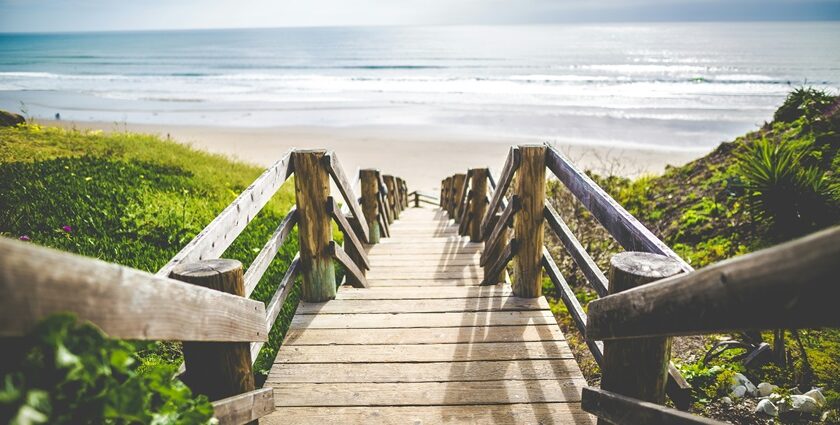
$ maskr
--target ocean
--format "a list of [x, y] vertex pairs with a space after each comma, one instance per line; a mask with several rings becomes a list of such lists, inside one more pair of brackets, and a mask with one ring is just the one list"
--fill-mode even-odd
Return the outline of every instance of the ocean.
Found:
[[426, 126], [460, 132], [501, 135], [567, 143], [702, 151], [765, 123], [791, 89], [805, 84], [836, 91], [840, 88], [840, 23], [800, 23], [669, 23], [520, 26], [358, 27], [45, 34], [0, 34], [0, 108], [49, 119], [57, 113], [65, 120], [172, 125], [254, 127], [303, 127]]

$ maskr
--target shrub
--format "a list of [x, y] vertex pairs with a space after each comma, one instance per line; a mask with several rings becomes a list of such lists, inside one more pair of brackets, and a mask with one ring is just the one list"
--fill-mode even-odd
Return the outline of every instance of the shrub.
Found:
[[833, 198], [833, 190], [828, 179], [824, 178], [824, 172], [815, 166], [808, 166], [801, 164], [808, 152], [806, 148], [802, 148], [793, 143], [774, 143], [763, 138], [747, 146], [744, 151], [737, 155], [739, 170], [746, 190], [751, 200], [751, 210], [754, 216], [773, 225], [776, 235], [785, 238], [802, 234], [813, 229], [826, 226], [836, 221], [838, 216], [837, 205]]
[[188, 387], [173, 376], [176, 370], [173, 366], [146, 366], [142, 374], [137, 371], [141, 362], [136, 359], [130, 345], [107, 337], [97, 328], [90, 324], [77, 322], [73, 315], [53, 315], [39, 324], [23, 341], [24, 355], [18, 368], [5, 374], [0, 382], [0, 419], [9, 424], [133, 424], [137, 423], [172, 424], [191, 424], [210, 423], [214, 410], [205, 396], [194, 397]]
[[801, 87], [796, 89], [789, 94], [781, 107], [774, 113], [774, 120], [779, 122], [790, 123], [804, 116], [806, 119], [810, 120], [823, 113], [835, 101], [835, 97], [823, 91], [809, 87]]

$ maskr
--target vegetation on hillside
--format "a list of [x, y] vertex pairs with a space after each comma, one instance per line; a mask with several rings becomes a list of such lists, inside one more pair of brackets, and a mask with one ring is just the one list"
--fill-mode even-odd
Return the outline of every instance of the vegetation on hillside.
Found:
[[[0, 235], [101, 259], [152, 272], [157, 271], [261, 173], [263, 169], [221, 156], [204, 153], [176, 143], [164, 141], [155, 136], [127, 133], [86, 132], [26, 124], [0, 130]], [[254, 219], [223, 256], [239, 260], [247, 267], [262, 247], [293, 203], [293, 185], [289, 181]], [[297, 249], [297, 238], [292, 234], [253, 293], [252, 298], [268, 303]], [[293, 290], [257, 361], [255, 370], [264, 373], [270, 368], [297, 302], [298, 294]], [[151, 345], [136, 343], [144, 368], [160, 364], [177, 364], [181, 362], [180, 344], [161, 342]]]
[[[800, 88], [791, 93], [770, 122], [758, 130], [721, 145], [709, 155], [680, 167], [670, 167], [662, 175], [628, 178], [590, 174], [612, 196], [696, 269], [724, 259], [766, 247], [840, 223], [840, 98], [809, 88]], [[730, 391], [724, 384], [732, 373], [741, 372], [756, 382], [767, 381], [786, 389], [822, 387], [831, 409], [840, 409], [840, 329], [795, 331], [747, 332], [737, 335], [675, 339], [674, 353], [683, 372], [695, 386], [696, 410], [740, 423], [766, 423], [748, 409], [734, 415], [719, 407], [719, 399]], [[603, 270], [607, 270], [609, 258], [622, 249], [574, 197], [560, 184], [549, 183], [549, 198]], [[753, 345], [765, 341], [774, 344], [773, 360], [762, 367], [746, 368], [735, 359], [743, 350], [730, 351], [704, 365], [702, 356], [715, 340], [728, 336]], [[576, 349], [585, 373], [591, 381], [597, 381], [598, 370], [582, 342], [561, 302], [554, 302], [557, 315]], [[572, 271], [567, 277], [584, 305], [596, 296], [555, 238], [552, 250], [562, 269]]]

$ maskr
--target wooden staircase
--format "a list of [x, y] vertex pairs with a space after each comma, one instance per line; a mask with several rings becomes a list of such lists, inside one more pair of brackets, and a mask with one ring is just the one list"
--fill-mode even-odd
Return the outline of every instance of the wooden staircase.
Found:
[[592, 418], [580, 409], [580, 393], [586, 383], [544, 298], [515, 298], [507, 283], [479, 287], [484, 275], [478, 261], [483, 245], [458, 236], [457, 228], [440, 209], [408, 208], [390, 228], [391, 237], [368, 249], [371, 268], [367, 273], [367, 290], [341, 286], [335, 300], [319, 303], [301, 303], [265, 386], [274, 388], [275, 412], [262, 419], [262, 423], [345, 424], [403, 423], [592, 424]]

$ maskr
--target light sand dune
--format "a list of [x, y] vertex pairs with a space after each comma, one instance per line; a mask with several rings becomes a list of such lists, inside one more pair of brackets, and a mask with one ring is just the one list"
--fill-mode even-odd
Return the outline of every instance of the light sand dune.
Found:
[[[553, 141], [522, 137], [489, 137], [443, 128], [401, 126], [315, 127], [285, 127], [263, 128], [122, 124], [87, 122], [43, 121], [44, 124], [83, 129], [101, 129], [107, 131], [131, 131], [156, 134], [211, 152], [226, 154], [245, 161], [266, 166], [278, 159], [291, 148], [322, 148], [335, 150], [348, 173], [354, 173], [357, 168], [378, 168], [385, 173], [404, 176], [410, 188], [436, 192], [443, 177], [474, 167], [490, 167], [496, 176], [503, 165], [507, 151], [511, 145], [541, 143]], [[635, 149], [612, 147], [556, 144], [558, 148], [582, 167], [600, 172], [607, 171], [629, 176], [661, 172], [667, 164], [679, 165], [700, 156], [702, 152], [681, 150]]]

